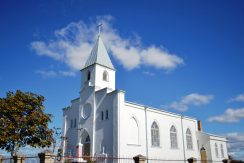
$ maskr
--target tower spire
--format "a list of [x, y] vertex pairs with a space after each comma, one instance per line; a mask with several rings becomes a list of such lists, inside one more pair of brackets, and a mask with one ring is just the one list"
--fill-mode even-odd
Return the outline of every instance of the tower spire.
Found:
[[97, 26], [99, 30], [99, 34], [95, 44], [87, 60], [83, 69], [88, 67], [94, 64], [98, 64], [100, 65], [111, 69], [114, 70], [114, 67], [111, 61], [107, 51], [102, 40], [100, 36], [100, 32], [102, 24], [100, 24]]

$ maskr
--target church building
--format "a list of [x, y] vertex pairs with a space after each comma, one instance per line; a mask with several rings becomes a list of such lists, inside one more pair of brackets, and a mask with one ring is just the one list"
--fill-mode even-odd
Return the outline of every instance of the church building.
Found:
[[[75, 156], [98, 156], [102, 154], [119, 158], [122, 157], [133, 157], [140, 154], [150, 159], [175, 160], [186, 160], [191, 157], [193, 157], [199, 160], [203, 157], [208, 160], [216, 161], [220, 161], [228, 157], [227, 146], [227, 141], [225, 137], [220, 136], [207, 133], [202, 131], [201, 122], [194, 118], [139, 104], [127, 101], [126, 98], [126, 92], [122, 90], [116, 89], [116, 70], [111, 61], [100, 35], [99, 35], [93, 48], [84, 66], [81, 70], [81, 87], [78, 98], [71, 100], [71, 105], [63, 109], [63, 135], [65, 139], [62, 144], [64, 155]], [[200, 152], [204, 150], [205, 154]]]

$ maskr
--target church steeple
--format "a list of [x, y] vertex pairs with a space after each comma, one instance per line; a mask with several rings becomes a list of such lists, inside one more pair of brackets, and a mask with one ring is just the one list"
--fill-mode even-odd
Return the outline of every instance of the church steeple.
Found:
[[100, 33], [99, 33], [98, 37], [94, 46], [87, 60], [83, 69], [81, 70], [82, 74], [82, 86], [80, 87], [89, 86], [95, 86], [95, 90], [106, 88], [111, 91], [115, 89], [115, 69], [111, 61], [107, 51], [101, 38]]
[[114, 70], [114, 67], [112, 63], [105, 47], [100, 35], [99, 35], [95, 44], [90, 54], [90, 55], [87, 60], [83, 69], [84, 69], [94, 64], [98, 64], [100, 65]]

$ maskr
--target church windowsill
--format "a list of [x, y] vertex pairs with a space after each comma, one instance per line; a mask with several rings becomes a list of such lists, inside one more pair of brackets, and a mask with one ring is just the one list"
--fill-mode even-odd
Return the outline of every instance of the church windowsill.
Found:
[[140, 147], [142, 145], [138, 144], [127, 144], [127, 146], [133, 146]]
[[159, 146], [151, 146], [151, 148], [157, 148], [161, 149], [163, 147]]

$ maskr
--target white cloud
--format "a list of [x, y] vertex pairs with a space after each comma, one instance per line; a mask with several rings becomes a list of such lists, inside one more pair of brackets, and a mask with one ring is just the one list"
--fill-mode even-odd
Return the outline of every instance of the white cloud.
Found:
[[228, 140], [228, 148], [229, 154], [230, 154], [235, 157], [233, 158], [236, 159], [244, 160], [244, 133], [232, 132], [233, 133], [228, 133], [223, 135], [226, 136]]
[[53, 58], [57, 60], [62, 60], [63, 58], [63, 57], [60, 52], [59, 54], [58, 52], [57, 46], [60, 46], [56, 43], [51, 43], [47, 45], [46, 43], [39, 41], [35, 41], [37, 42], [33, 42], [31, 45], [33, 49], [35, 49], [38, 55], [45, 55]]
[[172, 54], [170, 54], [162, 49], [154, 46], [152, 46], [148, 48], [143, 50], [142, 53], [142, 59], [145, 64], [150, 66], [152, 65], [157, 68], [167, 69], [167, 70], [176, 68], [176, 66], [183, 63], [183, 60], [177, 56]]
[[211, 122], [229, 123], [233, 123], [238, 122], [242, 119], [244, 119], [244, 108], [235, 109], [231, 108], [229, 108], [221, 115], [215, 116], [208, 118], [208, 121]]
[[225, 134], [225, 135], [229, 141], [243, 141], [244, 144], [244, 133], [232, 132], [233, 133], [229, 133]]
[[180, 111], [186, 111], [188, 110], [190, 106], [200, 106], [206, 104], [207, 104], [215, 97], [212, 95], [204, 95], [196, 93], [192, 93], [188, 95], [187, 95], [183, 97], [182, 97], [180, 101], [176, 101], [172, 102], [169, 106], [168, 104], [168, 108], [173, 109]]
[[62, 76], [67, 77], [71, 77], [75, 76], [75, 72], [71, 71], [62, 71], [46, 70], [37, 70], [36, 73], [41, 75], [42, 77], [47, 78], [52, 78]]
[[229, 102], [244, 102], [244, 94], [239, 94], [241, 95], [237, 95], [236, 97], [229, 99]]
[[66, 27], [56, 30], [54, 34], [55, 39], [47, 42], [41, 41], [35, 41], [31, 43], [31, 47], [38, 55], [50, 57], [58, 61], [60, 61], [66, 64], [71, 68], [77, 70], [81, 69], [84, 65], [87, 58], [93, 46], [97, 36], [97, 26], [98, 22], [103, 24], [102, 31], [102, 37], [106, 45], [108, 50], [117, 61], [125, 68], [129, 70], [143, 66], [148, 66], [168, 71], [174, 69], [178, 66], [184, 63], [183, 59], [176, 55], [170, 53], [164, 48], [153, 45], [146, 47], [142, 45], [141, 41], [139, 36], [132, 36], [128, 38], [124, 38], [120, 36], [116, 28], [112, 27], [112, 16], [101, 16], [96, 18], [98, 19], [92, 22], [86, 23], [82, 21], [69, 23]]

